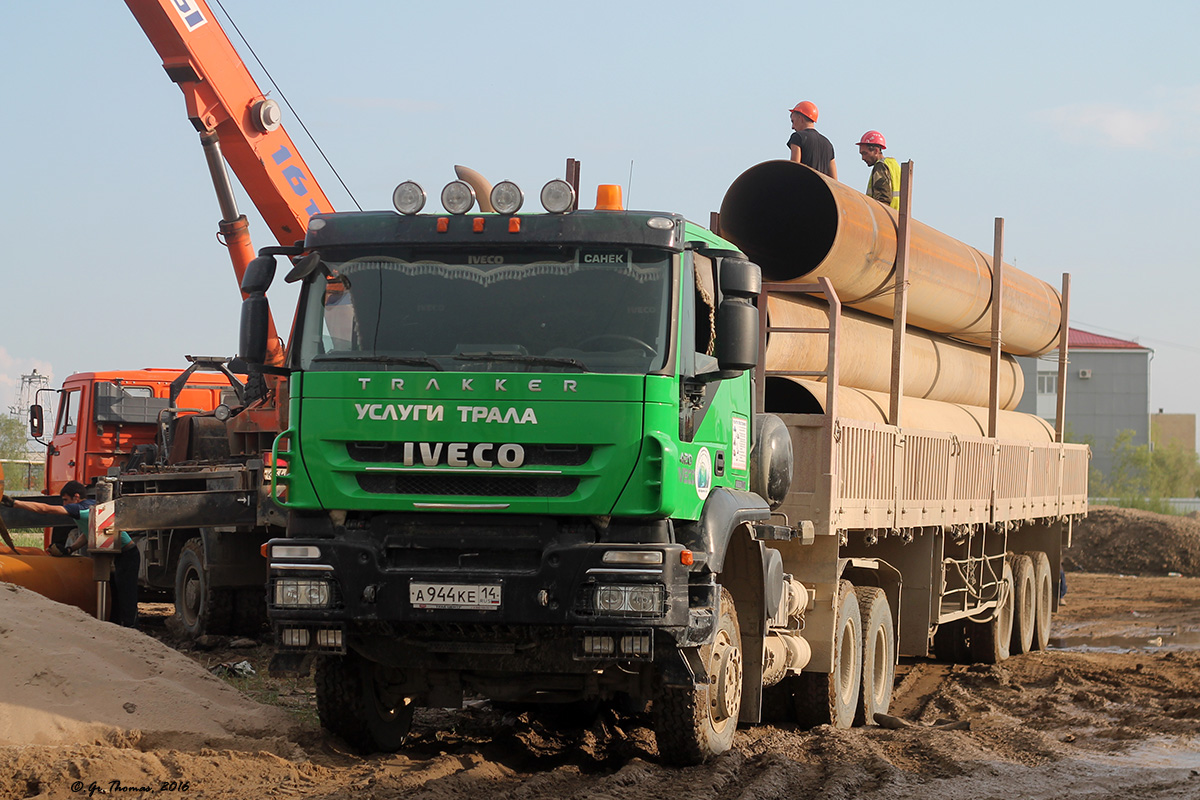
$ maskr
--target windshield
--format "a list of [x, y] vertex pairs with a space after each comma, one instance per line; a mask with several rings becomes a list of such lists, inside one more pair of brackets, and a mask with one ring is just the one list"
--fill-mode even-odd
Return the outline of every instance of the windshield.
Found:
[[671, 253], [645, 248], [552, 247], [533, 250], [410, 251], [397, 257], [373, 256], [326, 264], [332, 276], [318, 278], [307, 286], [300, 354], [302, 369], [363, 369], [363, 362], [406, 369], [492, 371], [580, 371], [645, 374], [662, 368], [667, 352]]

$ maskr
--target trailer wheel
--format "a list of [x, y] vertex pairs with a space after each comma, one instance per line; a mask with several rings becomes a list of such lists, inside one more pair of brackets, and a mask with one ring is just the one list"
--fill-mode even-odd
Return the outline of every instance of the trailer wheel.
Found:
[[876, 712], [886, 714], [890, 705], [895, 675], [896, 653], [894, 626], [889, 603], [882, 589], [871, 587], [856, 587], [855, 592], [859, 605], [863, 632], [861, 692], [854, 724], [873, 724]]
[[204, 565], [203, 542], [199, 537], [188, 540], [181, 549], [176, 567], [174, 603], [177, 617], [187, 635], [193, 639], [205, 635], [224, 635], [230, 633], [233, 613], [234, 590], [224, 587], [218, 588], [211, 586], [208, 573]]
[[1036, 616], [1036, 596], [1035, 573], [1032, 560], [1027, 555], [1010, 554], [1007, 558], [1013, 574], [1013, 611], [1012, 634], [1010, 644], [1010, 653], [1014, 655], [1031, 652]]
[[730, 749], [737, 725], [741, 702], [743, 669], [740, 632], [735, 605], [730, 593], [722, 587], [720, 595], [720, 613], [713, 642], [700, 648], [700, 655], [710, 679], [709, 685], [696, 684], [691, 689], [659, 685], [653, 702], [652, 713], [659, 752], [665, 762], [674, 765], [694, 765]]
[[1009, 646], [1012, 637], [1013, 619], [1013, 573], [1012, 568], [1006, 559], [1004, 564], [1002, 582], [1000, 589], [1002, 602], [998, 608], [994, 609], [992, 618], [986, 622], [968, 621], [968, 637], [970, 641], [971, 655], [974, 662], [993, 664], [998, 663], [1008, 658], [1010, 654]]
[[406, 697], [391, 697], [379, 665], [364, 658], [352, 650], [343, 655], [325, 655], [316, 660], [314, 676], [318, 712], [321, 726], [338, 736], [364, 754], [375, 752], [394, 752], [402, 747], [411, 728], [414, 706]]
[[851, 583], [843, 579], [839, 585], [833, 645], [833, 664], [831, 673], [804, 672], [800, 674], [795, 694], [796, 712], [799, 724], [810, 727], [822, 724], [830, 724], [838, 728], [850, 728], [854, 722], [860, 698], [862, 675], [862, 621], [857, 596]]
[[1049, 560], [1045, 552], [1033, 551], [1025, 554], [1031, 559], [1034, 575], [1035, 598], [1034, 602], [1035, 610], [1032, 642], [1031, 649], [1036, 650], [1044, 650], [1048, 648], [1052, 623], [1052, 608], [1054, 588]]

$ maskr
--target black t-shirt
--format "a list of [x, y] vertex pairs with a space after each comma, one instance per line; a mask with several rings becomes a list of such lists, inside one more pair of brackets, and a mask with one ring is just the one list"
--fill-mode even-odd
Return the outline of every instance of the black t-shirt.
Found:
[[831, 177], [831, 163], [835, 158], [833, 146], [828, 139], [814, 129], [811, 128], [794, 132], [788, 142], [789, 147], [794, 144], [801, 148], [801, 163], [810, 167]]

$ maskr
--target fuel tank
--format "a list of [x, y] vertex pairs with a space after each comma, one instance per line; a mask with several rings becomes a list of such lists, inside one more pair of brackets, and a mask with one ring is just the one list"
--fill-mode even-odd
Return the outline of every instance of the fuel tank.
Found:
[[[829, 277], [844, 304], [890, 320], [895, 300], [891, 292], [897, 249], [898, 212], [808, 167], [788, 161], [769, 161], [749, 168], [730, 185], [720, 207], [721, 233], [761, 267], [764, 280], [781, 282]], [[992, 290], [991, 257], [916, 220], [910, 222], [908, 324], [986, 347], [990, 345]], [[1003, 287], [1002, 351], [1016, 355], [1038, 356], [1057, 346], [1061, 315], [1061, 297], [1050, 284], [1005, 264]]]
[[[988, 404], [990, 358], [987, 350], [909, 326], [906, 339], [903, 394], [907, 397], [984, 407]], [[839, 360], [839, 381], [841, 385], [886, 394], [890, 388], [892, 323], [879, 317], [845, 309], [842, 315], [839, 336], [842, 356]], [[766, 370], [818, 371], [826, 369], [828, 349], [826, 336], [780, 332], [771, 332], [767, 341]], [[823, 328], [829, 323], [825, 302], [803, 294], [772, 294], [768, 300], [768, 321], [772, 327]], [[1023, 372], [1012, 355], [1003, 355], [1000, 366], [999, 408], [1012, 411], [1019, 404], [1024, 387]]]
[[52, 600], [77, 607], [94, 616], [96, 611], [97, 592], [93, 574], [93, 563], [91, 558], [80, 556], [55, 557], [47, 554], [39, 548], [19, 547], [16, 555], [6, 548], [0, 554], [0, 581], [25, 587]]

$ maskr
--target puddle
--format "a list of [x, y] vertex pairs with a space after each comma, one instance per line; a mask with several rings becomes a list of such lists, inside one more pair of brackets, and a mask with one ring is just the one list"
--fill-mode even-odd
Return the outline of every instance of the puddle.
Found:
[[1194, 740], [1154, 738], [1131, 746], [1122, 754], [1109, 756], [1108, 760], [1134, 765], [1141, 768], [1162, 769], [1183, 769], [1200, 770], [1200, 750]]
[[1127, 636], [1073, 636], [1051, 637], [1049, 641], [1050, 649], [1059, 650], [1078, 651], [1125, 652], [1139, 650], [1200, 650], [1200, 631], [1190, 631], [1178, 632], [1172, 629], [1160, 631], [1153, 630]]

